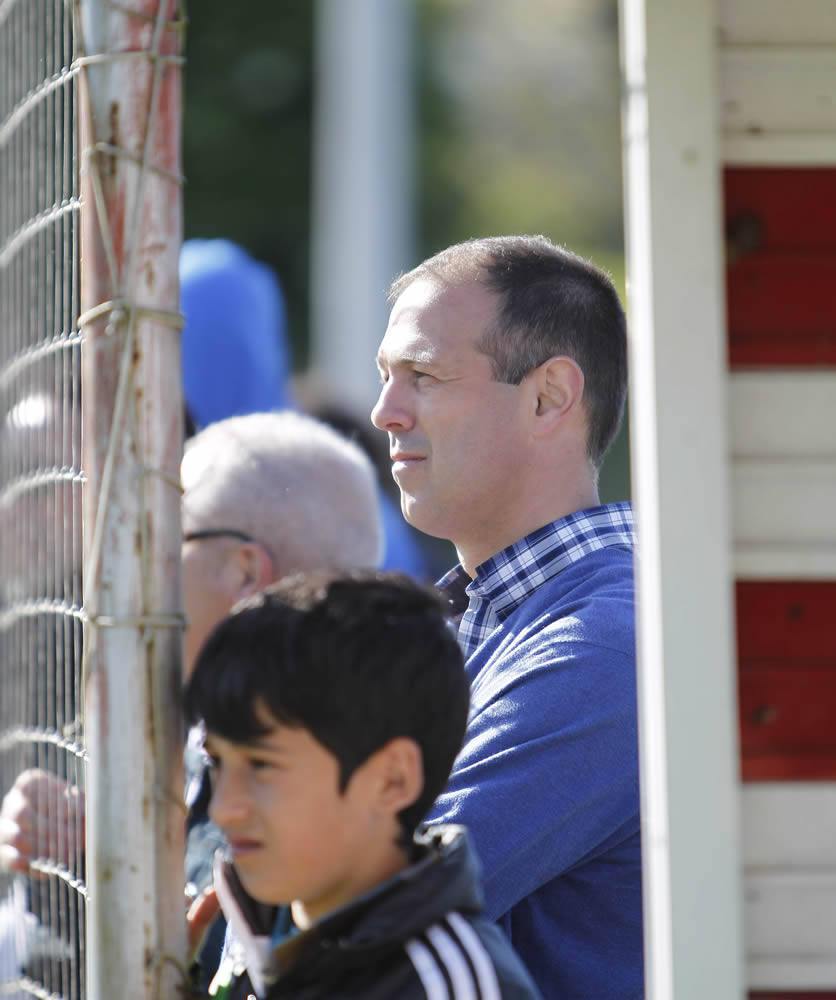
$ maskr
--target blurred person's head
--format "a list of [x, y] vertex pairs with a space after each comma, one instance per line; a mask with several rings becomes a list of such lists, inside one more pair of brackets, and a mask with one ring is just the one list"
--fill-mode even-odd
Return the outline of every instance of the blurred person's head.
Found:
[[623, 310], [611, 280], [591, 263], [542, 237], [511, 236], [472, 240], [446, 249], [394, 281], [391, 291], [392, 313], [378, 356], [383, 385], [371, 418], [377, 427], [388, 432], [393, 476], [400, 487], [402, 508], [407, 519], [424, 532], [453, 540], [469, 573], [481, 561], [546, 523], [598, 502], [597, 477], [601, 462], [620, 425], [626, 393], [626, 328]]
[[183, 386], [188, 417], [195, 430], [230, 416], [280, 409], [291, 405], [288, 384], [290, 365], [284, 300], [276, 274], [265, 264], [257, 261], [239, 246], [225, 239], [195, 239], [184, 242], [180, 257], [181, 306], [185, 323], [182, 335]]
[[225, 834], [237, 872], [246, 890], [258, 901], [271, 904], [293, 903], [294, 916], [302, 926], [365, 892], [406, 865], [413, 832], [445, 784], [463, 739], [469, 704], [469, 686], [463, 659], [439, 596], [401, 574], [358, 572], [347, 574], [313, 574], [289, 578], [235, 607], [210, 635], [200, 654], [185, 693], [186, 712], [192, 723], [202, 719], [206, 729], [206, 749], [215, 768], [210, 814]]
[[384, 551], [380, 568], [386, 570], [403, 571], [418, 580], [430, 581], [437, 575], [426, 547], [429, 539], [411, 527], [402, 516], [397, 497], [397, 489], [389, 474], [389, 463], [385, 442], [370, 425], [367, 416], [358, 415], [348, 406], [309, 384], [302, 383], [300, 396], [306, 412], [333, 428], [363, 449], [374, 464], [378, 478], [384, 538]]
[[0, 561], [3, 566], [1, 591], [9, 601], [35, 597], [80, 601], [80, 584], [82, 564], [80, 439], [81, 419], [76, 384], [63, 393], [58, 389], [63, 382], [50, 373], [42, 373], [19, 397], [11, 399], [8, 410], [0, 419]]
[[187, 677], [201, 645], [220, 617], [239, 601], [286, 574], [316, 569], [378, 567], [382, 551], [382, 530], [374, 469], [365, 454], [355, 445], [313, 418], [286, 411], [236, 417], [213, 423], [187, 442], [182, 463], [183, 586], [186, 617], [184, 668]]

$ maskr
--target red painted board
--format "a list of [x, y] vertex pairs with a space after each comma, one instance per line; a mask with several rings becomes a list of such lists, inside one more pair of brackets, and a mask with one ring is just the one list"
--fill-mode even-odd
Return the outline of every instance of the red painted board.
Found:
[[836, 252], [836, 168], [796, 168], [728, 167], [724, 170], [724, 205], [727, 230], [729, 223], [748, 214], [760, 217], [763, 223], [761, 245], [762, 251], [783, 251], [792, 250]]
[[724, 170], [724, 213], [726, 244], [726, 298], [730, 364], [733, 368], [783, 366], [836, 367], [836, 168], [748, 168], [738, 167]]
[[728, 268], [726, 288], [728, 313], [730, 362], [733, 367], [796, 366], [827, 366], [836, 364], [836, 253], [816, 256], [800, 253], [793, 256], [785, 251], [742, 258], [736, 266]]
[[741, 662], [803, 661], [811, 658], [824, 658], [836, 668], [836, 581], [785, 580], [777, 581], [746, 580], [737, 582], [735, 589], [738, 657]]
[[836, 669], [832, 664], [819, 669], [787, 668], [783, 665], [772, 668], [747, 667], [742, 665], [739, 674], [739, 707], [741, 726], [741, 750], [746, 753], [827, 754], [836, 762]]
[[749, 781], [766, 780], [819, 780], [836, 778], [836, 581], [738, 581], [737, 590], [738, 698], [742, 779]]
[[748, 993], [748, 1000], [836, 1000], [836, 991], [814, 992], [802, 991], [804, 992], [791, 992], [787, 991], [777, 992], [769, 992], [757, 991]]

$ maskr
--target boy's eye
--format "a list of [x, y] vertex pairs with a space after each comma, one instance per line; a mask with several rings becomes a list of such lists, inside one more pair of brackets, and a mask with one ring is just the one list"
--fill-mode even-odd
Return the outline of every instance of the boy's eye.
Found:
[[274, 765], [272, 761], [261, 758], [249, 758], [247, 763], [251, 770], [259, 771], [268, 769]]

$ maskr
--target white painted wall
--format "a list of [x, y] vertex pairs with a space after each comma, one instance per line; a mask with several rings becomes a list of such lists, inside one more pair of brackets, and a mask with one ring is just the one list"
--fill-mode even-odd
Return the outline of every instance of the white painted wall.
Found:
[[836, 161], [836, 13], [832, 0], [721, 0], [716, 4], [720, 97], [718, 111], [722, 133], [723, 158], [726, 163], [774, 165], [833, 165]]
[[734, 564], [737, 577], [769, 579], [836, 579], [836, 376], [836, 372], [801, 370], [737, 371], [730, 375], [730, 426], [733, 490], [733, 524]]
[[833, 930], [836, 922], [836, 784], [830, 782], [760, 782], [744, 786], [742, 799], [744, 839], [747, 976], [750, 988], [831, 989], [836, 981], [836, 953], [833, 946]]

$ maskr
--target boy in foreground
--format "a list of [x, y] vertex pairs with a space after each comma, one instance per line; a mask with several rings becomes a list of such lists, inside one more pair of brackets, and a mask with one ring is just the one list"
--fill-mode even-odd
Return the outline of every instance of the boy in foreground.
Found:
[[229, 857], [216, 859], [215, 886], [230, 928], [221, 965], [209, 990], [219, 997], [369, 1000], [539, 998], [529, 976], [497, 927], [482, 918], [477, 863], [461, 826], [415, 829], [445, 784], [464, 735], [470, 691], [459, 648], [438, 597], [397, 573], [310, 574], [287, 579], [237, 607], [213, 632], [202, 649], [184, 697], [188, 717], [206, 726], [206, 749], [215, 774], [210, 814], [226, 835]]

